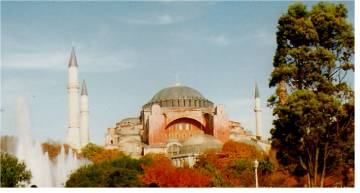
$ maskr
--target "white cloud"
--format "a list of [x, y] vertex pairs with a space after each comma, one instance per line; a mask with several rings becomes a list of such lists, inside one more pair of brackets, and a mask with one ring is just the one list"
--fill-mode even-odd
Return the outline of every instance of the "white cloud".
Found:
[[[33, 69], [60, 70], [65, 70], [67, 67], [70, 54], [70, 50], [64, 51], [53, 51], [41, 52], [39, 49], [34, 51], [26, 52], [16, 52], [6, 53], [2, 55], [2, 67], [16, 69]], [[102, 54], [98, 53], [86, 53], [77, 51], [76, 54], [78, 63], [82, 71], [111, 71], [122, 70], [130, 68], [135, 65], [129, 61], [134, 57], [134, 52], [126, 51], [119, 51], [117, 54], [111, 53]]]
[[157, 17], [157, 20], [159, 24], [168, 24], [172, 23], [176, 21], [171, 15], [165, 14], [163, 15], [161, 15]]
[[179, 16], [175, 16], [168, 14], [160, 14], [162, 15], [157, 15], [144, 18], [136, 18], [120, 19], [121, 22], [123, 22], [131, 24], [135, 24], [152, 25], [163, 25], [175, 23], [184, 21], [186, 19], [184, 18]]
[[3, 67], [12, 68], [33, 69], [50, 69], [57, 70], [65, 68], [60, 64], [65, 64], [66, 62], [66, 58], [63, 53], [57, 52], [50, 53], [32, 52], [18, 52], [14, 53], [8, 54], [3, 54], [2, 61], [2, 65]]
[[172, 34], [175, 38], [188, 40], [192, 41], [196, 41], [204, 43], [209, 43], [218, 46], [227, 46], [231, 44], [232, 44], [232, 42], [229, 38], [224, 35], [220, 34], [221, 35], [214, 35], [202, 34], [204, 35], [189, 33], [182, 33], [176, 32]]
[[258, 29], [253, 33], [248, 36], [249, 38], [255, 40], [255, 42], [256, 42], [262, 45], [272, 45], [276, 44], [276, 33], [267, 31], [263, 29]]
[[115, 54], [111, 54], [107, 55], [101, 55], [103, 56], [96, 55], [92, 55], [82, 56], [81, 63], [78, 64], [85, 67], [81, 68], [85, 70], [83, 71], [90, 71], [94, 72], [103, 71], [116, 71], [128, 69], [134, 67], [134, 64], [127, 61], [125, 56], [124, 58], [117, 56]]
[[219, 35], [217, 36], [213, 36], [209, 38], [208, 38], [210, 42], [211, 42], [217, 45], [222, 46], [226, 46], [230, 44], [231, 43], [230, 40], [223, 35]]

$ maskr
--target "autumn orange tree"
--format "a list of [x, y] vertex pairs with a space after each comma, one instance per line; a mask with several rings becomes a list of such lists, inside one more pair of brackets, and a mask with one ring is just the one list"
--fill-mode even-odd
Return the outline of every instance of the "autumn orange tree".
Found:
[[254, 161], [255, 159], [259, 160], [259, 166], [258, 170], [260, 185], [263, 186], [273, 186], [274, 184], [269, 183], [270, 176], [275, 170], [276, 163], [271, 162], [276, 159], [269, 156], [275, 154], [266, 154], [255, 144], [250, 144], [241, 142], [229, 141], [223, 145], [223, 147], [220, 152], [209, 152], [200, 156], [194, 167], [200, 170], [212, 175], [211, 186], [222, 187], [250, 187], [255, 185], [254, 172]]
[[100, 163], [104, 161], [107, 161], [112, 160], [122, 155], [123, 155], [123, 153], [117, 150], [113, 149], [105, 149], [102, 147], [92, 143], [90, 143], [81, 149], [81, 156], [82, 156], [87, 159], [88, 159], [94, 163]]
[[61, 144], [53, 142], [45, 142], [41, 144], [41, 145], [43, 152], [44, 153], [48, 153], [49, 158], [50, 160], [54, 160], [60, 152], [62, 147], [64, 148], [66, 155], [68, 152], [70, 147], [66, 144]]
[[153, 157], [152, 164], [144, 166], [144, 173], [141, 177], [142, 183], [146, 186], [171, 187], [206, 187], [210, 186], [211, 182], [211, 176], [193, 168], [185, 167], [176, 168], [167, 157], [160, 155], [154, 155]]

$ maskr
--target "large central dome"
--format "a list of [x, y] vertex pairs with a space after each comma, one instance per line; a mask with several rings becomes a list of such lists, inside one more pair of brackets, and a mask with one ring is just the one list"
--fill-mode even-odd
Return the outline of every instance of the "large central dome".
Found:
[[205, 99], [200, 92], [192, 88], [185, 86], [184, 86], [178, 85], [180, 86], [176, 86], [165, 88], [161, 90], [156, 94], [155, 94], [151, 100], [152, 102], [170, 99]]
[[200, 92], [192, 88], [185, 86], [181, 85], [177, 85], [171, 87], [165, 88], [156, 93], [148, 103], [143, 106], [145, 107], [149, 107], [153, 104], [158, 104], [162, 107], [208, 107], [213, 106], [213, 103], [205, 98], [203, 96]]

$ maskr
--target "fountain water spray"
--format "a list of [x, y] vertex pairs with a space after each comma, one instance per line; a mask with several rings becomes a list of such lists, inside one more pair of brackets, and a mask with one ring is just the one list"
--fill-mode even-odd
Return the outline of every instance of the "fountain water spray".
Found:
[[18, 137], [15, 154], [17, 158], [24, 161], [28, 169], [31, 171], [32, 175], [31, 184], [35, 184], [39, 187], [62, 187], [68, 178], [71, 173], [84, 164], [88, 163], [88, 160], [78, 159], [69, 148], [69, 154], [65, 153], [64, 147], [62, 147], [60, 153], [56, 158], [54, 162], [50, 161], [47, 153], [43, 153], [42, 148], [40, 143], [32, 139], [29, 114], [24, 98], [18, 98], [16, 106], [17, 114], [17, 137]]

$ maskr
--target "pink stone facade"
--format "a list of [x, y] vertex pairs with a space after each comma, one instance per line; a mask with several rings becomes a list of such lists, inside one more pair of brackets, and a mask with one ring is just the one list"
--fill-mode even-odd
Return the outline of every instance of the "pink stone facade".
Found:
[[191, 137], [201, 134], [212, 136], [223, 143], [229, 140], [232, 136], [245, 135], [249, 135], [241, 126], [239, 122], [230, 121], [223, 105], [216, 106], [210, 101], [205, 98], [197, 91], [189, 87], [179, 86], [175, 86], [161, 90], [154, 96], [152, 100], [145, 104], [142, 108], [139, 117], [129, 118], [123, 120], [116, 124], [116, 128], [109, 128], [107, 134], [105, 144], [106, 148], [112, 148], [117, 147], [123, 151], [132, 151], [131, 154], [142, 155], [151, 152], [168, 152], [169, 144], [173, 143], [180, 144], [179, 146]]
[[153, 104], [150, 109], [143, 109], [143, 124], [146, 135], [147, 133], [148, 144], [153, 145], [165, 144], [169, 139], [176, 139], [180, 141], [184, 141], [188, 138], [196, 134], [202, 133], [212, 135], [225, 143], [229, 138], [230, 133], [229, 120], [223, 106], [203, 108], [179, 108], [175, 109], [169, 108], [162, 108], [157, 104]]

